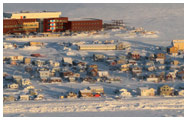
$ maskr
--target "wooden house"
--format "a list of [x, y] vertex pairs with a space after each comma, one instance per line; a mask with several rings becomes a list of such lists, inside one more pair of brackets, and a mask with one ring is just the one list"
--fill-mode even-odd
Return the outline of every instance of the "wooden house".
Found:
[[171, 65], [178, 65], [179, 63], [179, 61], [177, 60], [173, 60], [172, 62], [171, 60]]
[[62, 78], [60, 77], [52, 77], [50, 78], [49, 79], [49, 83], [61, 83], [62, 82]]
[[98, 65], [94, 64], [93, 65], [89, 65], [88, 64], [87, 69], [92, 68], [96, 70], [97, 72], [98, 70]]
[[136, 65], [138, 63], [134, 60], [130, 59], [129, 61], [128, 59], [128, 63], [131, 65]]
[[22, 79], [22, 86], [29, 85], [31, 85], [32, 84], [30, 80], [31, 79]]
[[63, 57], [62, 60], [63, 63], [71, 64], [72, 66], [73, 62], [73, 61], [71, 57]]
[[12, 84], [8, 84], [8, 88], [13, 89], [18, 89], [19, 88], [19, 84], [13, 83]]
[[167, 85], [163, 85], [161, 88], [160, 86], [158, 90], [160, 91], [158, 91], [160, 95], [165, 96], [173, 96], [174, 94], [174, 88], [171, 87]]
[[184, 70], [179, 71], [177, 72], [177, 76], [179, 79], [184, 80]]
[[156, 57], [155, 58], [155, 54], [150, 54], [148, 58], [149, 60], [154, 61]]
[[69, 77], [68, 78], [69, 82], [76, 82], [76, 78], [71, 76]]
[[155, 89], [153, 88], [144, 87], [141, 87], [137, 88], [137, 94], [141, 96], [155, 96]]
[[94, 97], [94, 96], [91, 90], [85, 89], [81, 90], [80, 89], [79, 93], [81, 97]]
[[41, 79], [46, 79], [50, 77], [50, 71], [39, 71], [39, 75]]
[[104, 88], [101, 86], [90, 86], [87, 88], [93, 92], [91, 93], [95, 93], [104, 94]]
[[67, 78], [73, 76], [74, 73], [70, 71], [66, 71], [68, 72], [62, 72], [61, 76], [65, 78]]
[[17, 61], [15, 60], [11, 60], [10, 63], [10, 65], [14, 66], [17, 65]]
[[130, 69], [130, 65], [128, 64], [122, 64], [120, 68], [121, 71], [129, 71]]
[[16, 100], [16, 98], [14, 96], [10, 95], [3, 95], [3, 102], [12, 102]]
[[31, 62], [31, 58], [29, 58], [25, 57], [23, 61], [25, 65], [26, 64], [30, 64]]
[[68, 92], [66, 96], [68, 97], [66, 98], [77, 98], [77, 94], [73, 92]]
[[130, 58], [134, 60], [139, 60], [140, 58], [140, 54], [138, 52], [134, 51], [135, 52], [129, 52], [128, 54], [128, 58]]
[[93, 54], [93, 60], [96, 61], [104, 61], [106, 57], [105, 55], [101, 54]]
[[176, 47], [172, 46], [172, 47], [167, 48], [167, 52], [173, 55], [178, 55], [179, 49]]
[[28, 42], [29, 46], [43, 46], [43, 43], [41, 42], [29, 42], [29, 44]]
[[174, 72], [169, 72], [166, 76], [166, 80], [174, 80], [176, 77], [176, 73]]
[[101, 77], [108, 77], [109, 75], [108, 71], [98, 71], [98, 76]]
[[20, 95], [20, 100], [26, 101], [30, 100], [30, 96], [28, 95]]
[[156, 58], [156, 62], [161, 63], [159, 64], [164, 64], [165, 62], [165, 58]]
[[163, 53], [158, 53], [156, 56], [156, 58], [163, 58], [165, 60], [166, 59], [166, 55]]
[[116, 60], [116, 63], [119, 64], [125, 64], [126, 62], [126, 60], [122, 59]]
[[159, 83], [157, 82], [159, 82], [159, 78], [154, 74], [150, 74], [147, 78], [146, 81], [151, 82]]
[[148, 71], [152, 71], [156, 70], [156, 67], [154, 66], [148, 66], [147, 69]]
[[132, 70], [133, 75], [134, 73], [137, 74], [142, 73], [142, 68], [140, 67], [133, 67]]
[[94, 77], [98, 75], [98, 74], [97, 70], [93, 69], [89, 69], [88, 72], [89, 75], [94, 76]]
[[21, 56], [10, 56], [11, 61], [12, 60], [23, 61], [23, 58], [25, 57]]

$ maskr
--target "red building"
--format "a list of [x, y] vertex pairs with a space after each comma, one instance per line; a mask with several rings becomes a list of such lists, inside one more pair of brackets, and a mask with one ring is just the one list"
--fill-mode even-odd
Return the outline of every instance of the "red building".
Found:
[[72, 21], [68, 21], [68, 30], [75, 32], [78, 31], [90, 31], [94, 30], [98, 31], [102, 29], [102, 20], [96, 19], [90, 19], [88, 20], [82, 20]]
[[4, 34], [13, 33], [22, 33], [33, 32], [37, 32], [37, 30], [39, 27], [39, 21], [38, 23], [37, 19], [3, 19], [3, 32]]
[[43, 32], [61, 32], [67, 29], [68, 17], [61, 17], [59, 18], [47, 18], [43, 20]]

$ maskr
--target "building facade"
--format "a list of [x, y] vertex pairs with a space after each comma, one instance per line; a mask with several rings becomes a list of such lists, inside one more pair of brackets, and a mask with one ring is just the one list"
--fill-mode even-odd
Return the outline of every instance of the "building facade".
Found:
[[3, 22], [3, 32], [4, 34], [15, 33], [22, 33], [33, 32], [37, 32], [37, 30], [39, 27], [39, 21], [38, 23], [37, 19], [4, 19]]
[[96, 19], [91, 19], [87, 20], [82, 20], [72, 21], [68, 21], [68, 30], [73, 31], [71, 32], [86, 31], [98, 31], [102, 29], [102, 20]]
[[61, 32], [67, 30], [68, 17], [61, 17], [59, 18], [48, 18], [43, 20], [43, 32]]

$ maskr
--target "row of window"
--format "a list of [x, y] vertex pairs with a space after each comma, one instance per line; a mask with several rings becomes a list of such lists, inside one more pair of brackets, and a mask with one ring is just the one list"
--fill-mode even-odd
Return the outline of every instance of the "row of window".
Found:
[[100, 27], [95, 26], [93, 27], [74, 27], [71, 29], [99, 29]]
[[36, 27], [39, 25], [37, 24], [26, 24], [24, 25], [20, 24], [18, 25], [4, 25], [4, 28], [10, 28], [23, 27], [33, 27], [31, 26]]
[[50, 20], [47, 22], [67, 22], [67, 20]]
[[97, 22], [93, 22], [95, 23], [72, 23], [72, 25], [96, 25], [101, 24]]
[[19, 28], [18, 29], [14, 29], [14, 31], [35, 31], [37, 29], [31, 28], [27, 29]]

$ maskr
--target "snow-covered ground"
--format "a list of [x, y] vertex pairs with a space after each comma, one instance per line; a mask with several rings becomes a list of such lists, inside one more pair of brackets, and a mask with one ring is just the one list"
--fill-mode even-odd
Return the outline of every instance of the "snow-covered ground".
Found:
[[[80, 115], [87, 116], [111, 116], [115, 115], [117, 111], [117, 113], [125, 113], [118, 116], [122, 116], [126, 117], [130, 116], [133, 117], [150, 116], [154, 116], [167, 117], [171, 116], [180, 117], [184, 116], [184, 98], [182, 97], [173, 97], [165, 98], [161, 97], [143, 98], [139, 97], [141, 98], [133, 98], [117, 100], [109, 99], [88, 99], [74, 100], [74, 99], [66, 101], [67, 100], [55, 101], [51, 101], [29, 102], [19, 102], [6, 104], [4, 107], [4, 116], [13, 116], [11, 115], [20, 116], [44, 116], [48, 114], [47, 116], [82, 116]], [[83, 115], [83, 112], [90, 113], [88, 114]], [[151, 113], [152, 114], [147, 114], [147, 113]]]
[[[138, 51], [143, 55], [147, 53], [160, 52], [156, 47], [161, 46], [165, 47], [170, 46], [173, 39], [184, 39], [184, 8], [183, 4], [94, 4], [96, 5], [88, 4], [61, 4], [54, 7], [47, 6], [39, 7], [36, 5], [29, 7], [25, 5], [21, 7], [4, 4], [4, 11], [27, 10], [41, 10], [45, 9], [49, 10], [62, 11], [62, 16], [67, 16], [73, 19], [77, 18], [94, 17], [103, 19], [105, 21], [109, 21], [113, 19], [123, 19], [129, 26], [142, 27], [148, 30], [159, 32], [153, 36], [130, 36], [121, 31], [106, 31], [109, 33], [96, 36], [79, 36], [55, 38], [43, 39], [31, 39], [9, 40], [4, 41], [8, 43], [15, 43], [18, 45], [22, 45], [27, 42], [32, 41], [38, 41], [46, 43], [45, 47], [40, 48], [38, 47], [31, 50], [29, 48], [7, 49], [3, 49], [3, 55], [6, 56], [21, 55], [25, 57], [30, 57], [30, 54], [37, 53], [47, 56], [41, 59], [45, 60], [49, 59], [59, 61], [65, 56], [67, 56], [66, 52], [73, 52], [76, 56], [70, 56], [74, 59], [78, 59], [82, 56], [91, 56], [95, 53], [103, 53], [107, 55], [125, 55], [129, 50], [121, 51], [78, 51], [74, 48], [69, 49], [65, 49], [61, 45], [62, 42], [71, 42], [80, 41], [91, 42], [97, 40], [101, 41], [110, 40], [116, 40], [130, 43], [132, 46], [130, 51]], [[115, 76], [119, 76], [122, 78], [122, 82], [109, 84], [105, 83], [96, 83], [103, 86], [108, 98], [103, 97], [96, 99], [76, 99], [70, 100], [66, 99], [62, 100], [58, 99], [60, 93], [72, 90], [76, 91], [90, 86], [90, 84], [74, 83], [50, 84], [45, 84], [39, 83], [36, 79], [32, 80], [33, 85], [38, 89], [42, 89], [43, 92], [47, 100], [41, 101], [31, 101], [25, 102], [19, 101], [8, 103], [10, 102], [4, 103], [3, 109], [4, 116], [134, 116], [160, 116], [158, 117], [166, 116], [184, 116], [184, 97], [164, 97], [142, 98], [137, 97], [128, 99], [116, 100], [112, 97], [112, 91], [118, 88], [134, 89], [139, 86], [148, 86], [156, 88], [161, 84], [139, 82], [131, 79], [127, 74], [115, 72], [110, 72], [111, 75]], [[23, 67], [11, 67], [10, 65], [4, 64], [3, 68], [3, 72], [6, 72], [10, 74], [18, 73], [23, 74]], [[184, 85], [183, 81], [165, 83], [175, 87]], [[99, 64], [99, 69], [103, 70], [107, 70], [109, 67], [102, 63], [96, 63]], [[4, 93], [11, 93], [15, 94], [20, 91], [13, 92], [8, 90], [4, 90]], [[90, 60], [86, 58], [85, 62], [89, 62]], [[179, 56], [177, 59], [182, 60]], [[27, 77], [27, 74], [22, 75]]]

